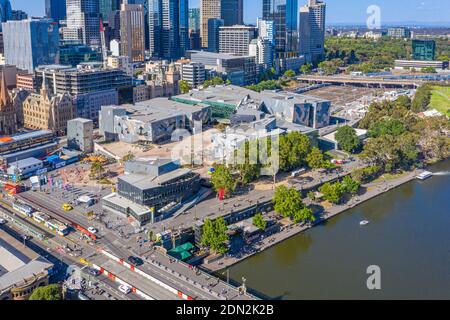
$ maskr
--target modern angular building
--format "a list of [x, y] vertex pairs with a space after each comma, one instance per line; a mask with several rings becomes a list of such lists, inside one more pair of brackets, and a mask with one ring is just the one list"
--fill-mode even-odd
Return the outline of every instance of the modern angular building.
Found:
[[67, 0], [66, 4], [67, 8], [67, 26], [63, 30], [63, 37], [65, 41], [70, 41], [95, 46], [101, 46], [100, 31], [100, 22], [101, 20], [99, 4], [99, 0]]
[[201, 189], [200, 176], [189, 169], [181, 168], [179, 163], [170, 159], [152, 158], [142, 158], [129, 162], [125, 164], [125, 175], [118, 177], [118, 192], [105, 197], [102, 200], [103, 207], [108, 210], [123, 215], [130, 215], [134, 218], [142, 225], [148, 223], [154, 223], [158, 219], [164, 218], [160, 210], [167, 206], [173, 207], [182, 203], [186, 200], [195, 195]]
[[240, 25], [235, 25], [233, 26], [224, 26], [219, 28], [219, 52], [224, 53], [233, 54], [241, 56], [249, 56], [249, 46], [252, 40], [257, 37], [257, 31], [256, 27]]
[[317, 63], [325, 58], [325, 50], [324, 46], [325, 40], [325, 25], [326, 5], [322, 1], [316, 0], [308, 0], [308, 4], [300, 8], [299, 23], [299, 52], [306, 57], [307, 62]]
[[58, 23], [62, 20], [65, 20], [67, 12], [66, 11], [66, 1], [64, 0], [45, 0], [45, 7], [46, 17], [53, 20], [53, 21]]
[[29, 19], [31, 20], [13, 21], [9, 21], [3, 24], [3, 36], [6, 64], [16, 65], [19, 68], [32, 73], [36, 67], [40, 65], [53, 64], [57, 62], [59, 47], [59, 36], [57, 24], [47, 19]]
[[94, 148], [93, 135], [94, 125], [92, 120], [85, 119], [81, 118], [77, 118], [67, 122], [67, 140], [69, 149], [81, 151], [85, 153], [90, 153], [94, 152]]
[[145, 21], [144, 8], [142, 5], [134, 4], [122, 4], [120, 14], [120, 29], [121, 47], [120, 51], [121, 55], [128, 56], [131, 62], [143, 62], [145, 59]]
[[[211, 110], [209, 106], [201, 104], [186, 104], [164, 98], [158, 98], [129, 105], [121, 106], [122, 111], [118, 111], [109, 107], [102, 107], [101, 113], [101, 117], [99, 125], [105, 137], [116, 137], [121, 141], [129, 143], [145, 142], [150, 143], [159, 143], [170, 142], [175, 131], [178, 130], [186, 130], [191, 131], [194, 127], [194, 122], [198, 121], [205, 125], [209, 125], [211, 118]], [[115, 110], [111, 118], [107, 110]], [[113, 132], [105, 131], [113, 128]], [[116, 115], [126, 113], [126, 115], [118, 116]]]
[[435, 58], [436, 44], [434, 40], [430, 39], [421, 40], [417, 39], [412, 40], [413, 58], [415, 60], [433, 61]]
[[286, 57], [298, 54], [298, 0], [263, 0], [263, 20], [274, 21], [275, 37], [275, 50], [278, 58]]

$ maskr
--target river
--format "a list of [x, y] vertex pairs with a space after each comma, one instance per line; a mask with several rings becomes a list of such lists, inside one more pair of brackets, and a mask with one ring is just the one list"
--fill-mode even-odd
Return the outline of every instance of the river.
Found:
[[[367, 202], [276, 246], [246, 260], [230, 269], [230, 277], [240, 283], [245, 276], [247, 286], [274, 299], [450, 299], [450, 174], [450, 160], [431, 166], [431, 171], [441, 173], [425, 181], [413, 181]], [[371, 290], [367, 289], [367, 266], [376, 265], [381, 268], [381, 290]], [[361, 220], [369, 220], [370, 224], [363, 226], [358, 225]]]

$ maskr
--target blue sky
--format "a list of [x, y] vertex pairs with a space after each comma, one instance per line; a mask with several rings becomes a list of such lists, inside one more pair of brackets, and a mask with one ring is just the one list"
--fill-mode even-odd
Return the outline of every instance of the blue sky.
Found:
[[[325, 0], [328, 6], [327, 11], [327, 23], [343, 23], [347, 22], [358, 23], [362, 23], [366, 21], [367, 17], [366, 11], [369, 5], [378, 5], [381, 9], [382, 24], [397, 22], [437, 22], [441, 23], [445, 22], [450, 28], [450, 1], [446, 0]], [[42, 16], [44, 13], [44, 0], [10, 0], [14, 9], [21, 9], [35, 16]], [[245, 20], [249, 23], [256, 21], [256, 17], [260, 16], [262, 11], [262, 0], [244, 0], [245, 4]], [[198, 6], [199, 0], [190, 0], [191, 7]], [[299, 0], [299, 4], [307, 3], [307, 0]]]

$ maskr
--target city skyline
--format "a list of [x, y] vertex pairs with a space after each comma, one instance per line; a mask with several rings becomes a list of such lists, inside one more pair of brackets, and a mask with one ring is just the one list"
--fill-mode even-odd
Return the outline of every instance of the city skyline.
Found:
[[[327, 0], [326, 3], [328, 7], [327, 18], [327, 24], [364, 24], [368, 16], [366, 12], [367, 8], [371, 5], [378, 5], [381, 9], [382, 24], [406, 24], [445, 25], [450, 23], [450, 17], [443, 17], [441, 13], [446, 11], [450, 11], [450, 2], [443, 1], [403, 0], [395, 1], [379, 0], [375, 3], [370, 0]], [[11, 0], [12, 8], [26, 11], [31, 16], [43, 16], [45, 13], [45, 1], [43, 0], [30, 3], [30, 0]], [[245, 23], [256, 23], [256, 18], [262, 16], [262, 0], [244, 0], [244, 17]], [[200, 0], [189, 0], [190, 7], [199, 7]], [[299, 6], [306, 4], [306, 0], [299, 0]]]

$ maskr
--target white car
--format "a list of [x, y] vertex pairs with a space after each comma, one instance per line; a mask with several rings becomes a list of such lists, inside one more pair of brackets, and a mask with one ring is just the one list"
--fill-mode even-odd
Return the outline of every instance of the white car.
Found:
[[132, 290], [129, 286], [125, 285], [121, 284], [123, 285], [120, 285], [118, 289], [119, 289], [119, 291], [127, 295], [127, 294], [131, 293], [131, 289]]
[[1, 218], [0, 219], [0, 225], [2, 225], [6, 223], [6, 220]]
[[88, 230], [90, 232], [93, 234], [95, 234], [99, 231], [97, 229], [93, 227], [89, 227]]

